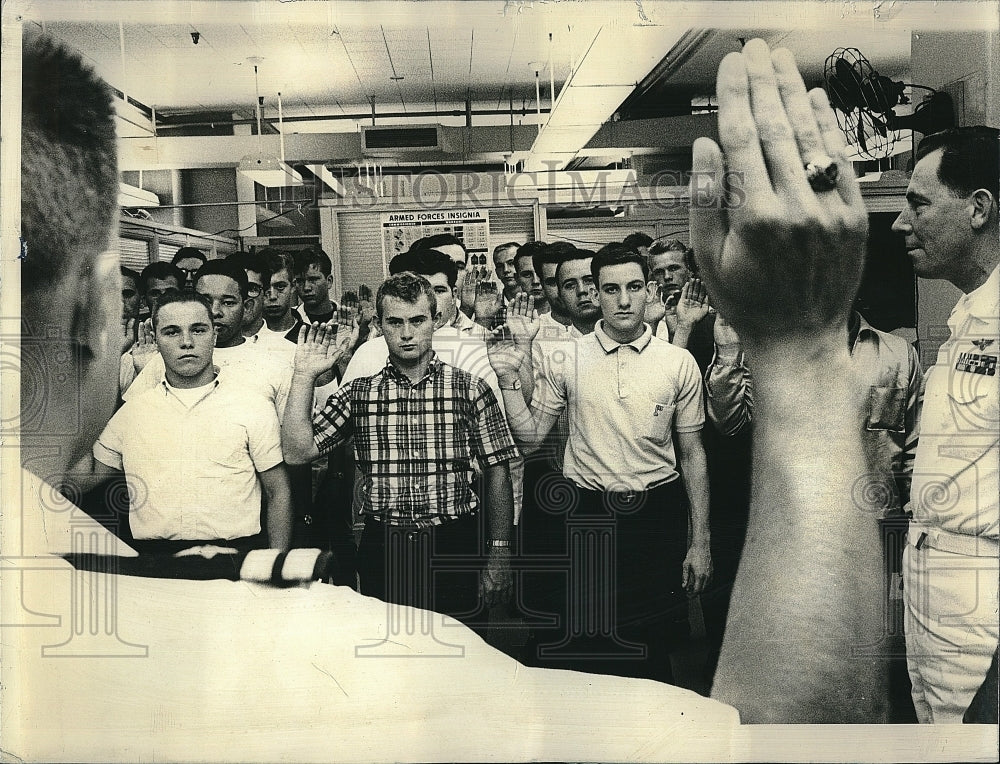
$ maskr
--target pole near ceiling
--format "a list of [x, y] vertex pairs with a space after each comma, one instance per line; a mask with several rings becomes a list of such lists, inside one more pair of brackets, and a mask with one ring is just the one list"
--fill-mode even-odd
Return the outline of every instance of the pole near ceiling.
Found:
[[119, 31], [120, 55], [121, 59], [122, 75], [122, 87], [123, 101], [128, 104], [127, 81], [127, 73], [125, 47], [125, 40], [123, 23], [120, 19], [118, 23]]
[[513, 154], [514, 148], [514, 116], [513, 97], [512, 88], [509, 88], [508, 92], [509, 98], [509, 111], [510, 119], [509, 134], [510, 150]]
[[[195, 121], [159, 124], [159, 130], [164, 131], [175, 129], [223, 125], [230, 126], [255, 124], [256, 119], [230, 119], [226, 120]], [[465, 110], [445, 109], [434, 110], [397, 112], [381, 112], [376, 115], [382, 118], [460, 117], [465, 115]], [[362, 121], [371, 118], [371, 113], [360, 113], [315, 114], [289, 117], [287, 121], [291, 123], [322, 121], [340, 121], [345, 120]], [[473, 109], [473, 116], [506, 116], [510, 112], [506, 109]], [[526, 100], [521, 106], [521, 116], [526, 115]], [[547, 114], [551, 111], [547, 106], [538, 110], [543, 114]]]
[[261, 123], [262, 119], [261, 109], [262, 99], [259, 94], [258, 69], [256, 63], [254, 66], [255, 90], [255, 101], [257, 132], [257, 138], [258, 156], [262, 155], [262, 146], [261, 141], [262, 127]]
[[279, 120], [279, 134], [280, 156], [281, 162], [285, 163], [285, 138], [283, 128], [283, 110], [280, 90], [277, 94], [278, 120]]
[[535, 71], [536, 99], [537, 129], [540, 134], [542, 127], [541, 113], [540, 96], [540, 84], [539, 71], [537, 68]]
[[553, 59], [553, 35], [550, 31], [549, 36], [549, 60], [548, 65], [549, 69], [550, 99], [550, 105], [553, 109], [556, 96], [555, 97], [554, 82]]

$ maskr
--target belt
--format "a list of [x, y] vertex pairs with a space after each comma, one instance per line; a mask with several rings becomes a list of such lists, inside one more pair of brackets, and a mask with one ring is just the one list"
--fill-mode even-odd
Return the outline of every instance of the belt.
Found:
[[1000, 542], [996, 539], [983, 536], [975, 536], [950, 532], [928, 526], [915, 525], [912, 519], [908, 531], [908, 539], [910, 544], [917, 549], [927, 547], [951, 553], [974, 557], [991, 557], [996, 558], [1000, 552]]
[[386, 522], [380, 517], [373, 515], [365, 515], [366, 524], [370, 522], [405, 535], [407, 540], [412, 541], [424, 536], [428, 536], [432, 533], [444, 529], [453, 529], [456, 523], [477, 519], [477, 512], [469, 512], [458, 515], [448, 516], [435, 516], [443, 520], [432, 525], [416, 526], [404, 526]]
[[574, 482], [578, 489], [588, 491], [592, 493], [597, 493], [619, 497], [636, 497], [648, 494], [658, 489], [674, 484], [678, 478], [674, 477], [659, 481], [643, 489], [630, 489], [618, 490], [603, 488], [597, 489], [586, 487]]

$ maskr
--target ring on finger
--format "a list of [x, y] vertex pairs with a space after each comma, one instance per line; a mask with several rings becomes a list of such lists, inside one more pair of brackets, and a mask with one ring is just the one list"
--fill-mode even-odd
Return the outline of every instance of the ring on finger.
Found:
[[835, 190], [839, 172], [839, 167], [836, 161], [829, 156], [821, 155], [804, 164], [807, 179], [811, 188], [817, 192], [823, 192]]

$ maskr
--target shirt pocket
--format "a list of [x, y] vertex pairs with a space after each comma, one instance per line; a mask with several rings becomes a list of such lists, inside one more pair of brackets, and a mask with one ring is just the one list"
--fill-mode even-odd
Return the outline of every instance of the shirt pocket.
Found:
[[672, 426], [675, 407], [674, 402], [649, 400], [643, 403], [643, 409], [638, 412], [637, 427], [640, 437], [660, 445], [665, 445], [669, 440]]
[[248, 437], [245, 429], [240, 425], [233, 423], [217, 422], [208, 430], [203, 432], [199, 437], [198, 451], [201, 458], [207, 462], [233, 470], [244, 468], [249, 460]]
[[903, 432], [905, 428], [905, 421], [907, 398], [907, 388], [887, 386], [872, 386], [870, 390], [866, 426], [868, 430], [885, 430], [893, 432]]

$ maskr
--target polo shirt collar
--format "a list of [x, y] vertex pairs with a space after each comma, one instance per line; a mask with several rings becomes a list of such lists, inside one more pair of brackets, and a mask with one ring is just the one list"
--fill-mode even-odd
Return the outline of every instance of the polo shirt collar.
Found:
[[390, 357], [384, 368], [383, 372], [397, 381], [411, 386], [415, 386], [426, 380], [431, 378], [440, 372], [443, 363], [433, 350], [425, 374], [418, 380], [412, 383], [409, 377], [395, 367]]
[[594, 333], [603, 350], [608, 354], [624, 346], [630, 346], [637, 352], [641, 353], [650, 343], [652, 336], [652, 332], [648, 324], [643, 324], [643, 332], [639, 337], [628, 343], [620, 343], [610, 337], [604, 330], [604, 320], [602, 319], [596, 323]]

